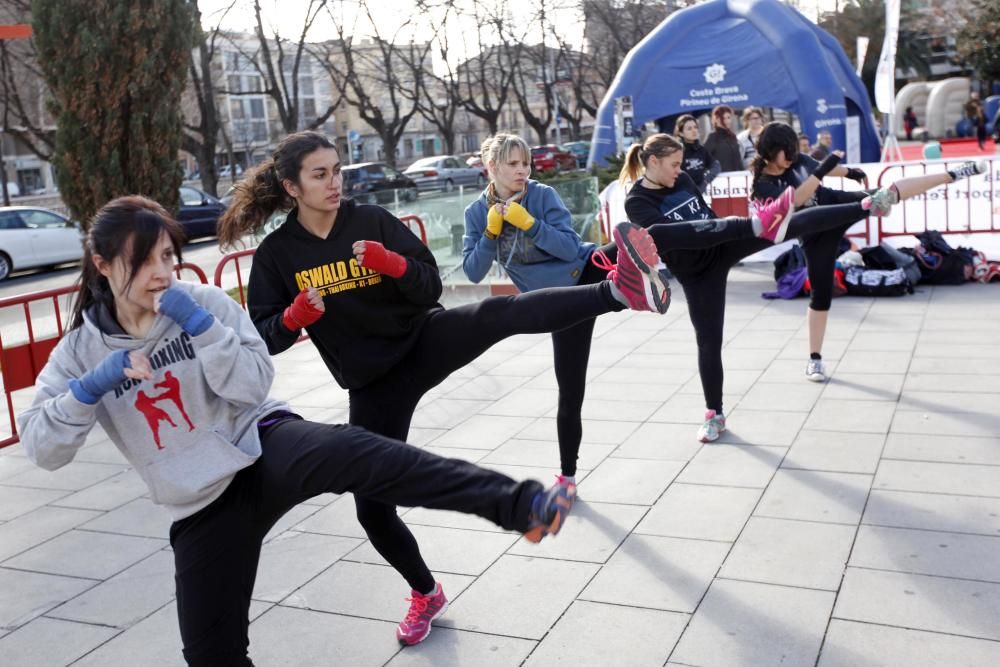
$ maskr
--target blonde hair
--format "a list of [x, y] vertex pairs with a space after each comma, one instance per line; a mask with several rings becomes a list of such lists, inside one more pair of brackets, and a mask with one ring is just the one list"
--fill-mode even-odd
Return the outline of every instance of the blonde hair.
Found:
[[530, 167], [532, 163], [530, 149], [526, 141], [518, 135], [506, 133], [500, 133], [488, 138], [482, 143], [480, 153], [482, 161], [490, 173], [491, 181], [493, 176], [489, 163], [500, 164], [506, 162], [515, 149], [521, 150]]
[[658, 133], [648, 136], [642, 144], [633, 144], [628, 150], [619, 177], [619, 181], [622, 185], [638, 181], [650, 157], [665, 158], [678, 151], [683, 152], [683, 144], [674, 137], [664, 133]]
[[759, 107], [750, 106], [745, 108], [742, 113], [741, 117], [741, 121], [744, 126], [748, 125], [750, 116], [756, 113], [756, 114], [760, 116], [762, 123], [764, 120], [764, 114], [761, 108]]

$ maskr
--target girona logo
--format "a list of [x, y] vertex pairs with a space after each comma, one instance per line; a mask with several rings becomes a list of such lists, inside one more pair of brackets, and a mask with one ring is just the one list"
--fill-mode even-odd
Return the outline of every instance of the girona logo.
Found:
[[726, 69], [724, 65], [716, 63], [713, 63], [706, 68], [703, 74], [703, 76], [707, 83], [713, 84], [717, 84], [723, 81], [726, 75]]

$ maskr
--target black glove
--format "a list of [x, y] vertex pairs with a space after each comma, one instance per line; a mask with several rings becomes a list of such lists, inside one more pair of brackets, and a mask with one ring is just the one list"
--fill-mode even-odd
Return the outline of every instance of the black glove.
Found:
[[839, 156], [831, 152], [820, 164], [813, 172], [812, 175], [821, 180], [833, 169], [838, 165], [841, 159]]
[[866, 180], [866, 173], [862, 170], [856, 167], [852, 167], [847, 170], [846, 178], [862, 183]]

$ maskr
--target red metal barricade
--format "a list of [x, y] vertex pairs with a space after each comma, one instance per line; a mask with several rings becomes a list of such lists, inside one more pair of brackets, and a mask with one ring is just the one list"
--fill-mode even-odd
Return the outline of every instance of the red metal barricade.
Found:
[[[888, 237], [918, 234], [928, 229], [933, 229], [945, 234], [963, 234], [1000, 233], [1000, 207], [997, 203], [997, 183], [1000, 178], [1000, 160], [988, 159], [984, 188], [978, 177], [941, 187], [903, 202], [895, 207], [887, 218], [879, 217], [876, 224], [877, 243]], [[923, 176], [932, 173], [940, 173], [951, 167], [959, 166], [964, 160], [952, 160], [929, 164], [925, 162], [911, 162], [888, 165], [880, 172], [877, 184], [882, 187], [905, 178]]]
[[428, 246], [428, 240], [424, 224], [421, 218], [414, 214], [408, 214], [399, 217], [399, 220], [406, 224], [412, 232], [414, 223], [420, 231], [418, 235], [425, 246]]
[[[27, 340], [9, 344], [0, 329], [0, 367], [10, 426], [10, 435], [0, 441], [0, 449], [19, 441], [16, 425], [12, 393], [32, 386], [48, 359], [51, 352], [65, 333], [64, 310], [69, 304], [68, 298], [60, 305], [60, 298], [75, 294], [79, 289], [77, 285], [41, 291], [0, 299], [0, 312], [19, 307], [24, 319], [3, 327], [9, 329], [23, 327], [26, 332]], [[37, 308], [45, 303], [51, 303], [55, 331], [40, 331]], [[182, 263], [174, 266], [176, 275], [180, 278], [185, 270], [195, 274], [202, 283], [207, 284], [207, 278], [201, 267], [188, 263]], [[33, 318], [32, 308], [33, 304], [36, 308]]]

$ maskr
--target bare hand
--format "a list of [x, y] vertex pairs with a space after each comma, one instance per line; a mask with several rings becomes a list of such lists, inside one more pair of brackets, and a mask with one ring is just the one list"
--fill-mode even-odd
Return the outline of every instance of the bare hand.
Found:
[[[162, 296], [166, 290], [162, 290], [154, 293], [154, 312], [159, 314], [160, 310], [160, 304]], [[170, 284], [167, 289], [175, 285], [175, 280], [172, 275], [170, 279]]]
[[[153, 371], [148, 357], [140, 351], [131, 351], [128, 356], [131, 367], [124, 368], [124, 374], [127, 378], [141, 380], [153, 380]], [[159, 293], [156, 296], [158, 299]]]
[[317, 310], [325, 313], [325, 303], [323, 298], [315, 287], [309, 287], [306, 291], [308, 303]]
[[841, 150], [835, 150], [831, 152], [836, 155], [840, 158], [843, 159], [845, 156], [845, 152]]
[[354, 242], [352, 246], [352, 250], [358, 262], [361, 266], [364, 266], [364, 256], [366, 249], [365, 240], [360, 240]]

